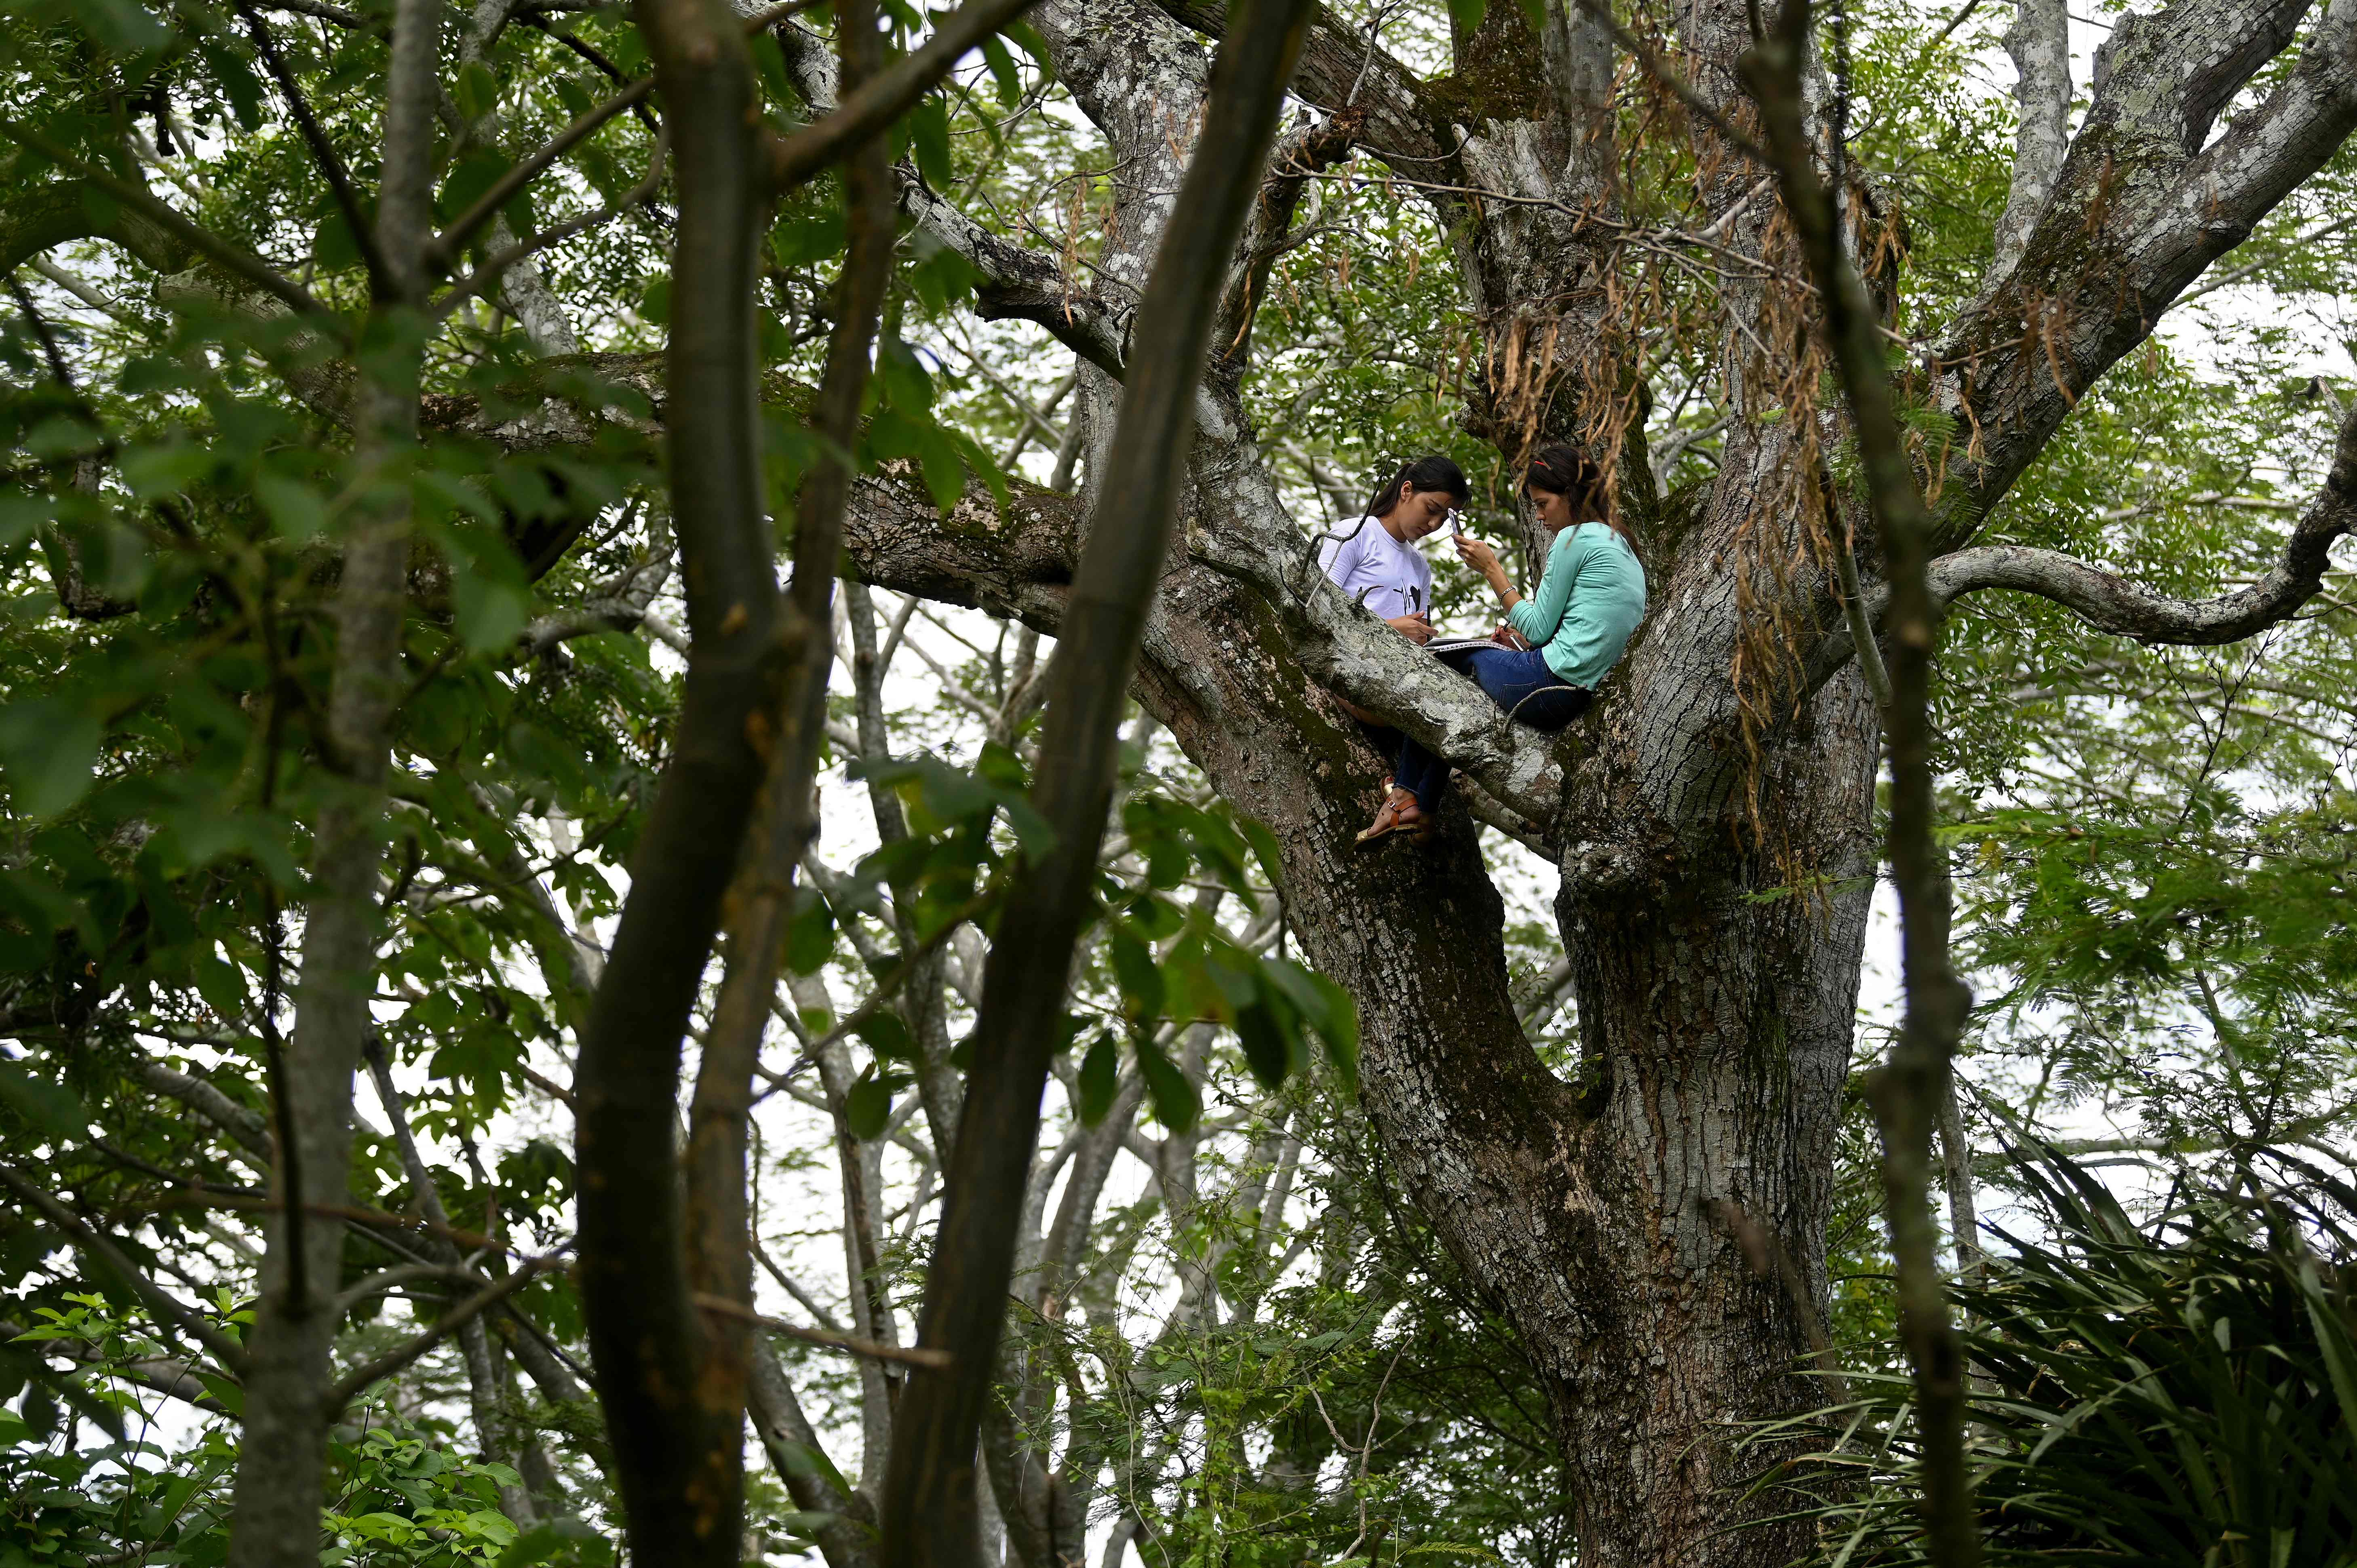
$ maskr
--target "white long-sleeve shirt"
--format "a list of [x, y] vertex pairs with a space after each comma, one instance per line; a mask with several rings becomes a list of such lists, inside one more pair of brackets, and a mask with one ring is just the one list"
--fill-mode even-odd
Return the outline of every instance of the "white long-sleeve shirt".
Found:
[[1328, 540], [1320, 547], [1319, 564], [1348, 597], [1361, 601], [1376, 618], [1387, 620], [1429, 609], [1432, 572], [1428, 560], [1414, 546], [1396, 541], [1377, 519], [1367, 516], [1348, 537]]

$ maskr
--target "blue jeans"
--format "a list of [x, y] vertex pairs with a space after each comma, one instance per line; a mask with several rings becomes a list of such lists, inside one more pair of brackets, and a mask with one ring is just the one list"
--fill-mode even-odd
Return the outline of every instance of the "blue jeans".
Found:
[[[1516, 650], [1501, 647], [1477, 650], [1452, 662], [1473, 677], [1485, 693], [1517, 722], [1547, 732], [1560, 731], [1585, 712], [1593, 699], [1593, 690], [1566, 682], [1546, 665], [1543, 650]], [[1437, 810], [1451, 771], [1448, 762], [1394, 729], [1370, 729], [1380, 749], [1397, 743], [1394, 785], [1415, 794], [1419, 806], [1427, 812]]]

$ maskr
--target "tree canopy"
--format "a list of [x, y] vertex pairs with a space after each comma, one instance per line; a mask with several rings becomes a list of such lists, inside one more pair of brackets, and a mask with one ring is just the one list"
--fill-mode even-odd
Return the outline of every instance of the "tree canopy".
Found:
[[[1735, 80], [1742, 6], [989, 5], [554, 0], [40, 0], [0, 20], [0, 413], [10, 436], [0, 542], [0, 1565], [585, 1563], [694, 1554], [643, 1535], [657, 1492], [697, 1520], [699, 1562], [1367, 1563], [1776, 1561], [1866, 1528], [1885, 1562], [1926, 1553], [1891, 1221], [1869, 1082], [1904, 1032], [1880, 778], [1891, 715], [1855, 658], [1878, 616], [1928, 683], [1922, 780], [1972, 1009], [1936, 1097], [1943, 1252], [1973, 1354], [2018, 1403], [1964, 1420], [1989, 1496], [2035, 1495], [2037, 1368], [2112, 1386], [2035, 1325], [2150, 1309], [2198, 1391], [2194, 1320], [2212, 1268], [2235, 1333], [2276, 1333], [2319, 1498], [2350, 1478], [2348, 1241], [2354, 598], [2330, 552], [2357, 512], [2355, 5], [1854, 7], [1817, 16], [1792, 104], [1922, 507], [1936, 642], [1901, 643], [1894, 532], [1770, 142], [1774, 103]], [[1410, 456], [1446, 452], [1473, 478], [1468, 528], [1522, 547], [1528, 452], [1562, 435], [1607, 456], [1656, 584], [1653, 613], [1584, 728], [1539, 737], [1324, 589], [1311, 552]], [[1463, 769], [1438, 848], [1353, 859], [1347, 843], [1383, 771], [1334, 697], [1392, 718]], [[930, 1474], [974, 1512], [974, 1558], [900, 1556], [886, 1477], [967, 1376], [983, 1394]], [[989, 1221], [1012, 1285], [983, 1290], [986, 1355], [942, 1349], [951, 1240]], [[1227, 169], [1234, 230], [1194, 263], [1194, 339], [1141, 301]], [[1145, 542], [1128, 640], [1083, 641], [1083, 589], [1135, 526]], [[1436, 556], [1435, 619], [1487, 631], [1480, 580]], [[626, 1368], [617, 1348], [632, 1294], [685, 1315]], [[1041, 884], [1061, 864], [1079, 940], [1066, 994]], [[1872, 1450], [1813, 1523], [1782, 1487]], [[1027, 1050], [1051, 1079], [1034, 1131], [997, 1074]], [[1255, 25], [1296, 49], [1248, 125]], [[741, 1529], [686, 1467], [746, 1458]], [[2153, 1282], [2147, 1299], [2081, 1301], [2097, 1266]], [[1176, 439], [1116, 439], [1158, 385]], [[2224, 1541], [2277, 1504], [2196, 1512]], [[2139, 1238], [2164, 1216], [2200, 1269]]]

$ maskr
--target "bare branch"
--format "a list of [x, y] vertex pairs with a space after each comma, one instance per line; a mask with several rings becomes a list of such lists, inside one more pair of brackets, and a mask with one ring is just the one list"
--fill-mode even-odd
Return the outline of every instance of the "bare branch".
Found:
[[2018, 546], [1985, 546], [1960, 551], [1937, 559], [1931, 568], [1932, 593], [1942, 611], [1963, 595], [1996, 587], [2029, 593], [2061, 604], [2100, 629], [2155, 644], [2216, 646], [2241, 640], [2284, 621], [2320, 590], [2333, 543], [2357, 528], [2357, 411], [2341, 427], [2333, 463], [2318, 497], [2299, 520], [2278, 559], [2258, 581], [2244, 588], [2205, 600], [2177, 599], [2053, 551]]
[[369, 1361], [337, 1381], [327, 1392], [326, 1408], [338, 1412], [371, 1384], [404, 1369], [486, 1310], [512, 1294], [560, 1262], [562, 1252], [554, 1252], [529, 1260], [521, 1267], [457, 1305], [428, 1329], [396, 1348]]
[[117, 1274], [158, 1318], [202, 1345], [221, 1367], [234, 1374], [245, 1366], [245, 1353], [236, 1341], [163, 1290], [111, 1240], [94, 1230], [56, 1198], [13, 1166], [0, 1163], [0, 1184], [15, 1193], [18, 1199], [64, 1234], [75, 1249], [91, 1262]]
[[841, 1350], [858, 1356], [931, 1369], [945, 1369], [952, 1365], [952, 1354], [943, 1350], [899, 1347], [821, 1328], [813, 1328], [762, 1316], [739, 1303], [705, 1293], [698, 1293], [691, 1298], [699, 1309], [737, 1318], [813, 1346]]

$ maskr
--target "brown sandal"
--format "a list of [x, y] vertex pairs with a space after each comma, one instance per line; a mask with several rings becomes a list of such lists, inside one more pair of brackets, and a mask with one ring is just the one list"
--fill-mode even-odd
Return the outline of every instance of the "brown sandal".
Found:
[[1413, 843], [1422, 843], [1430, 836], [1434, 826], [1431, 816], [1424, 811], [1412, 794], [1395, 789], [1386, 799], [1371, 825], [1357, 835], [1355, 843], [1361, 847], [1377, 843], [1395, 834], [1405, 835]]

